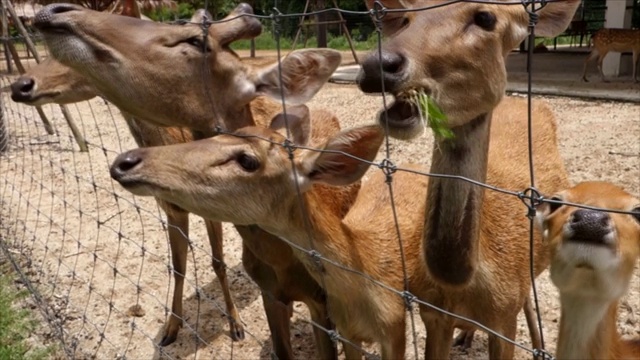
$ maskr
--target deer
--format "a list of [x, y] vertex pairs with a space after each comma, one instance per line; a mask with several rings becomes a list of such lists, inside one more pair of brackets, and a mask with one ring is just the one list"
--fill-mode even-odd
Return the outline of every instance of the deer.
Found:
[[[550, 198], [556, 202], [546, 202], [537, 209], [536, 223], [543, 233], [551, 254], [550, 278], [559, 292], [561, 311], [556, 351], [556, 359], [640, 359], [640, 338], [622, 339], [616, 328], [619, 299], [628, 291], [635, 264], [640, 256], [640, 200], [614, 184], [597, 181], [587, 181], [557, 193]], [[570, 204], [576, 204], [603, 209], [631, 212], [631, 214], [615, 213], [600, 210], [576, 207]]]
[[[489, 152], [496, 140], [491, 131], [506, 113], [519, 113], [526, 119], [526, 102], [509, 102], [509, 109], [498, 115], [496, 107], [504, 98], [507, 79], [505, 63], [506, 56], [528, 35], [530, 7], [465, 2], [443, 5], [440, 1], [420, 0], [392, 0], [376, 2], [367, 0], [367, 6], [375, 11], [378, 3], [393, 11], [383, 11], [378, 25], [386, 39], [382, 47], [363, 60], [357, 79], [359, 88], [366, 93], [388, 93], [395, 99], [379, 112], [378, 121], [391, 137], [408, 140], [424, 132], [425, 127], [418, 109], [410, 95], [417, 91], [426, 93], [447, 117], [447, 125], [453, 134], [452, 138], [436, 137], [432, 151], [430, 173], [461, 177], [484, 183], [488, 181]], [[456, 178], [440, 177], [430, 179], [427, 191], [422, 251], [428, 274], [445, 309], [458, 309], [458, 314], [465, 314], [511, 339], [515, 337], [516, 313], [530, 292], [528, 241], [525, 235], [515, 236], [507, 243], [499, 245], [505, 252], [497, 251], [495, 240], [482, 232], [496, 215], [482, 211], [492, 202], [484, 188]], [[535, 35], [552, 37], [567, 29], [580, 0], [566, 0], [547, 4], [536, 12]], [[431, 311], [432, 321], [427, 323], [427, 358], [447, 358], [455, 321], [451, 318]], [[567, 188], [569, 184], [561, 159], [552, 162], [558, 169], [557, 173], [541, 175], [542, 169], [536, 169], [535, 185], [540, 188]], [[513, 357], [513, 346], [489, 333], [489, 356], [493, 359]], [[535, 276], [539, 275], [549, 264], [549, 257], [537, 235], [534, 247]], [[504, 165], [503, 172], [512, 172], [519, 168]], [[522, 191], [532, 185], [523, 180], [519, 186]], [[432, 5], [436, 7], [424, 11], [409, 11]], [[511, 227], [504, 225], [500, 231], [514, 232]], [[533, 118], [553, 115], [534, 113]], [[520, 167], [523, 177], [528, 170]], [[541, 131], [534, 127], [533, 133]]]
[[[316, 185], [346, 186], [360, 179], [376, 156], [384, 138], [383, 128], [375, 124], [341, 131], [318, 149], [300, 148], [291, 153], [284, 148], [286, 132], [280, 126], [240, 128], [236, 132], [183, 144], [135, 149], [119, 154], [110, 167], [111, 177], [135, 195], [159, 197], [207, 218], [239, 224], [255, 224], [278, 236], [295, 244], [295, 254], [315, 279], [325, 287], [330, 315], [341, 335], [347, 339], [344, 349], [346, 359], [361, 358], [360, 349], [352, 345], [365, 341], [380, 343], [382, 359], [400, 359], [405, 357], [405, 301], [400, 292], [407, 290], [419, 299], [480, 321], [488, 326], [503, 328], [506, 319], [496, 317], [490, 306], [513, 300], [513, 317], [524, 304], [524, 296], [504, 299], [505, 290], [498, 291], [491, 297], [476, 297], [474, 308], [464, 308], [444, 298], [426, 267], [422, 254], [425, 210], [425, 200], [432, 178], [401, 170], [425, 171], [424, 166], [412, 164], [400, 165], [391, 182], [405, 261], [407, 288], [405, 281], [386, 175], [379, 170], [363, 181], [354, 203], [345, 216], [335, 210], [331, 199]], [[529, 221], [512, 215], [523, 210], [519, 199], [488, 191], [482, 211], [481, 236], [490, 243], [490, 262], [505, 271], [489, 274], [497, 285], [528, 293], [530, 285], [525, 274], [510, 274], [512, 268], [503, 263], [505, 254], [524, 262], [526, 258]], [[504, 99], [504, 105], [497, 107], [489, 151], [488, 182], [496, 186], [507, 188], [527, 185], [527, 133], [525, 112], [511, 112], [514, 103], [525, 103], [524, 99]], [[556, 127], [552, 113], [534, 119], [534, 147], [544, 151], [535, 156], [538, 179], [545, 190], [560, 189], [563, 184], [564, 166], [557, 150]], [[309, 125], [301, 118], [289, 119], [291, 136], [296, 144], [305, 144]], [[421, 306], [421, 316], [428, 329], [427, 342], [439, 334], [431, 332], [430, 323], [439, 320]], [[324, 258], [320, 267], [304, 249], [308, 249], [310, 242]], [[457, 292], [465, 300], [478, 293], [474, 290]], [[440, 339], [445, 354], [451, 344], [451, 339]], [[433, 349], [427, 349], [427, 358], [435, 359]], [[298, 188], [301, 193], [301, 206], [298, 197]], [[345, 266], [353, 271], [344, 271], [341, 266]]]
[[637, 69], [640, 58], [640, 29], [629, 29], [607, 28], [602, 28], [595, 32], [590, 39], [590, 43], [594, 48], [585, 59], [582, 80], [588, 82], [586, 74], [588, 65], [591, 60], [597, 57], [597, 66], [602, 82], [608, 82], [604, 75], [602, 68], [602, 64], [605, 57], [609, 52], [620, 52], [631, 51], [633, 54], [633, 64], [632, 77], [634, 82], [638, 82], [637, 75]]
[[[53, 58], [42, 70], [28, 73], [36, 85], [27, 97], [51, 101], [83, 101], [81, 94], [71, 94], [75, 84], [82, 82], [120, 108], [138, 144], [144, 146], [178, 143], [192, 140], [194, 131], [188, 127], [191, 123], [177, 123], [175, 119], [195, 119], [199, 121], [215, 121], [211, 117], [220, 112], [235, 112], [233, 120], [241, 124], [263, 124], [281, 109], [281, 105], [267, 98], [280, 93], [275, 65], [255, 69], [243, 64], [227, 44], [240, 38], [256, 36], [261, 30], [261, 24], [249, 16], [252, 12], [251, 6], [240, 4], [222, 23], [210, 25], [205, 51], [202, 30], [198, 25], [171, 26], [98, 13], [70, 5], [53, 5], [43, 10], [38, 26], [55, 31], [48, 21], [71, 15], [73, 23], [87, 22], [97, 31], [93, 34], [69, 33], [59, 42], [49, 45]], [[303, 301], [309, 309], [314, 322], [327, 329], [332, 329], [333, 325], [326, 314], [324, 291], [292, 254], [291, 248], [279, 239], [255, 226], [234, 226], [243, 239], [242, 262], [248, 274], [260, 287], [275, 354], [280, 359], [294, 358], [290, 342], [290, 316], [293, 301]], [[317, 92], [340, 62], [340, 54], [334, 51], [309, 49], [292, 52], [282, 62], [284, 91], [296, 90], [299, 102], [304, 102]], [[95, 67], [97, 61], [114, 60], [110, 58], [85, 59], [74, 65], [57, 61], [56, 51], [67, 40], [106, 33], [115, 35], [99, 38], [106, 42], [114, 42], [121, 47], [92, 43], [119, 55], [118, 69], [137, 74], [116, 79], [105, 75], [115, 75], [113, 68]], [[315, 109], [310, 113], [305, 105], [294, 105], [288, 109], [288, 116], [309, 116], [313, 125], [311, 140], [319, 143], [340, 129], [338, 118], [324, 109]], [[313, 328], [319, 358], [330, 359], [337, 357], [335, 345], [326, 332]], [[150, 40], [135, 34], [154, 28], [145, 34], [156, 34], [157, 38], [144, 44], [158, 50], [153, 58], [161, 63], [149, 66], [149, 59], [136, 59], [140, 46], [137, 42]], [[187, 246], [179, 242], [172, 249], [176, 281], [182, 281], [186, 262]], [[195, 91], [194, 83], [200, 82], [207, 78], [209, 89], [223, 94], [237, 87], [244, 91], [244, 97], [221, 99], [204, 91]], [[346, 189], [333, 190], [333, 196], [345, 212], [358, 189], [356, 184]], [[181, 322], [170, 317], [171, 332], [165, 333], [160, 344], [167, 345], [174, 341]], [[112, 96], [126, 84], [135, 92], [131, 96], [137, 100], [124, 105], [121, 98]], [[191, 101], [180, 100], [181, 107], [167, 107], [168, 102], [158, 102], [156, 95], [163, 98], [182, 97]], [[155, 68], [169, 62], [175, 71], [159, 76]], [[57, 66], [66, 76], [54, 77], [47, 67]], [[87, 75], [87, 71], [108, 71], [98, 77], [101, 83]], [[39, 97], [49, 89], [58, 89], [58, 97]], [[177, 126], [168, 128], [156, 125], [171, 120]], [[174, 212], [180, 210], [185, 218], [187, 211], [172, 203]], [[225, 126], [233, 129], [238, 126], [235, 122], [224, 122]], [[204, 60], [209, 61], [206, 75], [202, 73]], [[184, 221], [180, 233], [188, 234]], [[174, 294], [174, 303], [183, 296]], [[213, 48], [216, 57], [207, 56]], [[174, 41], [168, 48], [163, 41]], [[143, 83], [130, 83], [133, 79]], [[185, 79], [184, 73], [193, 77]], [[60, 81], [66, 77], [66, 84]]]

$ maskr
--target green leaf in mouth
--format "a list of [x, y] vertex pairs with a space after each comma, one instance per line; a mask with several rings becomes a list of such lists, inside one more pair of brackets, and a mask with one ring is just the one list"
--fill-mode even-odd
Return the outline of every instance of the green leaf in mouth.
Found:
[[432, 130], [435, 136], [446, 139], [451, 139], [455, 137], [455, 135], [448, 126], [448, 121], [447, 117], [439, 107], [431, 96], [430, 96], [423, 90], [412, 90], [409, 96], [410, 100], [417, 106], [420, 117]]

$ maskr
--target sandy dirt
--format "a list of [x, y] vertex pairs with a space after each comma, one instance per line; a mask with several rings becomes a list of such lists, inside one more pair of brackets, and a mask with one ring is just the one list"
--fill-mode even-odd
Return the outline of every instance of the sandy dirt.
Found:
[[[118, 153], [136, 146], [116, 108], [99, 99], [71, 106], [72, 113], [90, 144], [90, 153], [79, 153], [57, 106], [45, 106], [44, 110], [60, 132], [60, 136], [46, 135], [35, 109], [15, 104], [3, 93], [2, 98], [11, 139], [9, 151], [0, 156], [0, 233], [51, 311], [52, 317], [64, 332], [65, 346], [71, 349], [75, 358], [111, 358], [238, 359], [269, 358], [271, 348], [268, 329], [259, 292], [242, 267], [240, 239], [230, 225], [225, 224], [225, 260], [233, 294], [246, 330], [246, 340], [238, 342], [231, 341], [227, 322], [222, 314], [224, 307], [220, 286], [211, 267], [211, 254], [202, 220], [195, 216], [191, 218], [192, 251], [189, 258], [184, 300], [186, 321], [175, 344], [162, 348], [158, 347], [172, 290], [168, 242], [162, 223], [163, 216], [152, 199], [132, 196], [109, 178], [108, 166]], [[640, 104], [537, 97], [556, 111], [559, 127], [560, 149], [572, 182], [587, 180], [606, 180], [619, 184], [638, 197], [640, 192]], [[371, 123], [382, 103], [382, 97], [365, 96], [354, 86], [328, 84], [312, 101], [312, 105], [327, 107], [336, 113], [344, 128]], [[557, 294], [545, 271], [536, 281], [546, 344], [549, 351], [554, 353], [559, 313]], [[640, 276], [636, 270], [629, 294], [621, 307], [618, 328], [625, 335], [640, 336]], [[296, 304], [292, 324], [292, 344], [297, 357], [312, 359], [315, 355], [307, 311], [304, 305]], [[393, 162], [429, 163], [432, 137], [428, 134], [410, 142], [390, 141], [390, 149]], [[455, 348], [452, 354], [453, 359], [486, 358], [487, 336], [479, 333], [472, 348], [466, 353]], [[425, 338], [423, 326], [416, 316], [417, 331], [415, 337], [408, 327], [407, 358], [415, 358], [412, 342], [417, 341], [420, 359]], [[530, 340], [522, 316], [518, 325], [517, 341], [527, 348]], [[527, 351], [516, 350], [516, 359], [529, 358]], [[51, 336], [54, 332], [45, 326], [40, 331]], [[129, 312], [133, 305], [139, 305], [141, 311]]]

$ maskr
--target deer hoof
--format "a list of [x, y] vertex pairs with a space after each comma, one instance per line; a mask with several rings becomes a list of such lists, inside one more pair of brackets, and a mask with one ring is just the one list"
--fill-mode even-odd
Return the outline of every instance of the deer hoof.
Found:
[[238, 341], [243, 340], [245, 339], [245, 335], [243, 327], [240, 323], [231, 320], [230, 325], [231, 332], [231, 337], [233, 341]]
[[453, 343], [453, 347], [459, 347], [462, 349], [461, 350], [465, 351], [471, 348], [474, 336], [475, 330], [462, 330], [455, 338]]
[[165, 334], [159, 344], [159, 346], [164, 347], [169, 345], [173, 343], [177, 338], [177, 333], [172, 335], [166, 334]]
[[182, 321], [178, 318], [172, 316], [169, 320], [165, 328], [164, 333], [162, 339], [159, 344], [159, 346], [163, 347], [171, 344], [176, 341], [178, 332], [182, 325]]

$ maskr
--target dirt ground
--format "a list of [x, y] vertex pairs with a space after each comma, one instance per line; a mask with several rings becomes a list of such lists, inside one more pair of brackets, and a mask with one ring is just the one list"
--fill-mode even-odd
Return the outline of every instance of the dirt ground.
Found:
[[[60, 132], [60, 136], [46, 135], [35, 109], [12, 103], [6, 93], [2, 95], [11, 141], [9, 151], [0, 156], [0, 234], [11, 247], [11, 251], [24, 265], [24, 270], [51, 310], [56, 323], [64, 330], [65, 346], [74, 349], [75, 358], [101, 358], [242, 359], [269, 358], [271, 348], [268, 329], [259, 292], [242, 267], [240, 239], [230, 225], [225, 224], [225, 260], [233, 294], [246, 330], [246, 340], [234, 343], [229, 336], [229, 327], [222, 313], [224, 306], [219, 284], [211, 267], [211, 254], [202, 220], [192, 215], [191, 224], [192, 252], [189, 259], [184, 301], [186, 321], [175, 344], [162, 348], [158, 347], [172, 290], [168, 242], [161, 224], [162, 215], [152, 199], [132, 196], [109, 178], [108, 166], [118, 153], [136, 146], [116, 108], [99, 99], [71, 106], [71, 112], [90, 144], [90, 153], [79, 153], [57, 106], [45, 106], [44, 110]], [[640, 195], [640, 104], [576, 100], [568, 98], [536, 97], [555, 110], [559, 126], [560, 149], [572, 182], [587, 180], [606, 180], [619, 184], [636, 196]], [[336, 113], [344, 128], [371, 123], [382, 103], [382, 97], [364, 96], [355, 86], [328, 84], [312, 101], [311, 106], [327, 107]], [[559, 315], [557, 294], [545, 271], [536, 281], [547, 350], [554, 353]], [[640, 274], [636, 270], [629, 293], [621, 307], [617, 328], [625, 335], [640, 336]], [[308, 313], [304, 305], [296, 304], [293, 318], [292, 342], [296, 357], [314, 359], [315, 355]], [[429, 164], [432, 136], [427, 134], [411, 142], [390, 141], [391, 160]], [[468, 353], [454, 348], [452, 359], [487, 358], [487, 336], [480, 333]], [[417, 331], [415, 337], [408, 327], [407, 359], [415, 358], [413, 343], [417, 342], [419, 352], [416, 358], [421, 358], [426, 332], [416, 316]], [[517, 341], [526, 347], [530, 345], [525, 321], [520, 317]], [[143, 311], [133, 316], [128, 310], [138, 303]], [[517, 349], [516, 359], [530, 358], [527, 352]], [[40, 331], [50, 336], [54, 332], [45, 327]]]

